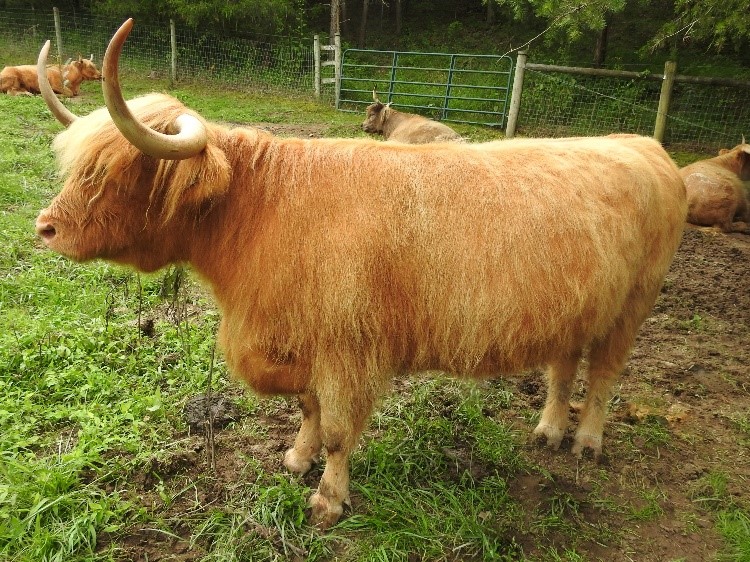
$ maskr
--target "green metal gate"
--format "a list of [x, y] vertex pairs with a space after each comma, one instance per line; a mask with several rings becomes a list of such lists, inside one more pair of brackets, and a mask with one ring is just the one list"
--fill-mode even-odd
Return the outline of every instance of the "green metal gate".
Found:
[[421, 114], [440, 120], [503, 127], [506, 115], [514, 60], [506, 56], [364, 50], [360, 49], [346, 49], [342, 55], [340, 92], [336, 107], [344, 111], [361, 112], [372, 102], [372, 90], [377, 90], [379, 99], [400, 109]]

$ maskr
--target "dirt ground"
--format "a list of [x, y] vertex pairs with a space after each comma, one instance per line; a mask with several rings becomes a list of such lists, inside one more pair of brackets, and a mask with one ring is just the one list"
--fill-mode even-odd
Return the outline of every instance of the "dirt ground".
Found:
[[[589, 524], [610, 528], [614, 540], [605, 542], [585, 538], [571, 545], [571, 533], [556, 535], [554, 528], [541, 542], [548, 547], [573, 548], [587, 560], [658, 562], [670, 560], [702, 561], [715, 560], [725, 545], [716, 528], [715, 513], [730, 504], [750, 507], [750, 236], [740, 234], [726, 235], [714, 229], [688, 227], [654, 310], [642, 327], [627, 367], [615, 391], [604, 436], [604, 456], [598, 463], [586, 458], [579, 460], [570, 454], [570, 436], [557, 452], [538, 446], [530, 438], [522, 444], [524, 456], [548, 473], [526, 471], [509, 483], [512, 497], [521, 504], [529, 519], [518, 526], [532, 530], [534, 516], [548, 511], [550, 498], [568, 497], [576, 509], [567, 516], [582, 528]], [[235, 432], [232, 426], [216, 433], [216, 478], [206, 479], [199, 498], [204, 505], [220, 505], [247, 468], [236, 451], [252, 457], [270, 473], [282, 472], [281, 453], [292, 444], [300, 418], [294, 403], [279, 401], [256, 420], [264, 427], [267, 438], [254, 440]], [[146, 506], [154, 490], [154, 473], [166, 478], [178, 474], [199, 480], [206, 472], [204, 437], [195, 434], [174, 436], [183, 442], [172, 457], [156, 460], [135, 480]], [[521, 436], [529, 436], [533, 425], [526, 414], [543, 406], [545, 391], [543, 374], [536, 372], [502, 382], [514, 394], [510, 409], [489, 413], [497, 419], [512, 423]], [[186, 527], [183, 540], [169, 540], [145, 527], [124, 540], [133, 560], [196, 560], [201, 554], [188, 548], [189, 531]], [[514, 537], [527, 556], [545, 558], [538, 533]], [[282, 131], [269, 124], [273, 133], [319, 136], [318, 130]], [[726, 490], [716, 490], [716, 480], [726, 482]], [[396, 392], [404, 391], [409, 384], [396, 386]], [[232, 420], [239, 417], [234, 409], [228, 414]]]
[[[741, 431], [737, 420], [750, 420], [750, 237], [741, 234], [725, 235], [715, 230], [688, 226], [653, 312], [642, 327], [630, 360], [611, 403], [604, 445], [606, 457], [601, 464], [609, 476], [603, 481], [592, 463], [542, 449], [529, 449], [529, 454], [553, 472], [554, 486], [580, 500], [582, 517], [593, 523], [609, 517], [609, 527], [630, 529], [618, 545], [582, 544], [577, 548], [591, 559], [650, 561], [682, 560], [697, 561], [715, 560], [723, 544], [715, 528], [712, 512], [733, 503], [747, 507], [750, 503], [750, 437], [746, 424]], [[620, 505], [637, 506], [644, 501], [644, 490], [658, 493], [662, 516], [633, 524], [632, 513], [619, 516], [592, 504], [590, 491], [597, 487], [598, 496], [620, 500]], [[551, 486], [539, 476], [530, 475], [513, 484], [513, 491], [525, 504], [545, 501]], [[527, 379], [517, 380], [518, 395], [526, 394], [531, 406], [542, 406], [544, 382], [540, 376], [537, 385]], [[726, 475], [726, 495], [717, 495], [711, 484], [713, 475]], [[664, 444], [655, 443], [650, 428], [663, 429]]]

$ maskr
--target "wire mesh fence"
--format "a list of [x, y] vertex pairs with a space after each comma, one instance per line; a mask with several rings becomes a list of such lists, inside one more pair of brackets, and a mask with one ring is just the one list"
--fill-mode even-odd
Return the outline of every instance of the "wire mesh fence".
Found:
[[[616, 81], [599, 77], [580, 77], [563, 74], [556, 74], [532, 70], [526, 70], [518, 130], [520, 134], [531, 136], [591, 135], [618, 132], [628, 132], [649, 135], [653, 133], [655, 115], [659, 97], [659, 84]], [[602, 88], [609, 80], [608, 88]]]
[[750, 88], [685, 84], [675, 83], [669, 113], [665, 143], [674, 148], [693, 148], [714, 153], [720, 148], [730, 148], [740, 143], [743, 136], [750, 137], [750, 106], [747, 102], [750, 92]]
[[[641, 79], [628, 79], [597, 76], [582, 76], [526, 69], [517, 133], [528, 136], [544, 136], [591, 135], [619, 132], [653, 135], [660, 96], [661, 82]], [[668, 114], [664, 142], [670, 149], [712, 153], [723, 147], [732, 147], [739, 144], [750, 122], [750, 106], [746, 103], [750, 87], [681, 83], [674, 83]]]
[[[241, 37], [220, 37], [212, 33], [180, 28], [175, 29], [176, 61], [176, 76], [172, 76], [171, 32], [169, 24], [160, 25], [138, 22], [134, 27], [123, 50], [121, 65], [123, 72], [135, 72], [151, 78], [175, 78], [183, 83], [198, 82], [214, 83], [232, 87], [305, 94], [312, 94], [314, 63], [312, 38], [298, 37], [274, 37], [267, 40], [254, 40]], [[111, 18], [89, 16], [60, 12], [60, 24], [63, 53], [58, 52], [53, 12], [6, 10], [0, 13], [0, 42], [8, 46], [2, 59], [5, 64], [33, 64], [43, 42], [48, 39], [52, 40], [51, 61], [60, 62], [80, 54], [87, 57], [93, 54], [94, 60], [100, 63], [109, 40], [122, 22]]]
[[[138, 21], [124, 47], [121, 63], [122, 73], [132, 72], [144, 77], [178, 80], [182, 83], [198, 83], [287, 94], [312, 95], [315, 90], [315, 61], [312, 37], [270, 37], [262, 40], [238, 36], [218, 36], [209, 32], [178, 27], [175, 31], [176, 76], [173, 76], [170, 26]], [[661, 81], [641, 79], [574, 75], [567, 73], [527, 69], [518, 123], [518, 133], [527, 136], [555, 136], [590, 135], [625, 132], [653, 135], [659, 100]], [[747, 102], [750, 87], [683, 83], [678, 80], [674, 85], [664, 141], [671, 149], [715, 153], [718, 148], [735, 146], [744, 134], [749, 137], [750, 106]], [[45, 39], [53, 40], [52, 61], [62, 62], [69, 57], [94, 55], [94, 61], [101, 62], [107, 43], [121, 22], [111, 18], [60, 12], [61, 50], [57, 45], [55, 23], [52, 10], [7, 10], [0, 11], [0, 64], [33, 64]], [[321, 100], [337, 104], [332, 87], [323, 90]], [[369, 84], [363, 91], [362, 105], [367, 102], [371, 91]], [[334, 73], [329, 66], [323, 72]]]

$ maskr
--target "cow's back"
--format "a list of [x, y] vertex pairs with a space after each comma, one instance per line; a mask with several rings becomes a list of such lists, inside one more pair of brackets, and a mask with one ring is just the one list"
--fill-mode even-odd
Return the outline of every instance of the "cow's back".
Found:
[[463, 140], [461, 136], [448, 126], [436, 121], [431, 120], [414, 114], [413, 119], [406, 120], [390, 134], [387, 140], [391, 141], [415, 144], [422, 144], [436, 142], [462, 142]]
[[[453, 357], [438, 361], [455, 369], [472, 370], [475, 357], [486, 357], [488, 371], [514, 370], [546, 361], [551, 349], [570, 350], [607, 332], [635, 286], [642, 285], [651, 293], [661, 283], [678, 244], [685, 219], [685, 192], [675, 166], [661, 148], [648, 141], [610, 142], [598, 139], [602, 149], [585, 140], [568, 146], [558, 141], [487, 145], [488, 161], [467, 158], [457, 170], [444, 169], [440, 177], [451, 177], [455, 183], [447, 187], [437, 182], [432, 188], [432, 205], [412, 207], [410, 223], [414, 228], [410, 251], [425, 269], [414, 274], [414, 282], [422, 284], [414, 298], [416, 302], [432, 303], [411, 329], [427, 328], [421, 339], [437, 335], [432, 344], [433, 350], [445, 350], [444, 340], [454, 341]], [[452, 279], [441, 278], [440, 271], [451, 272]], [[433, 351], [425, 350], [421, 358], [430, 359]]]
[[[623, 139], [505, 141], [476, 145], [392, 145], [368, 142], [338, 145], [330, 140], [324, 166], [310, 154], [298, 156], [294, 175], [311, 183], [283, 195], [272, 225], [262, 233], [273, 250], [265, 250], [262, 269], [275, 272], [274, 284], [264, 284], [255, 304], [263, 326], [279, 326], [274, 341], [298, 341], [302, 349], [353, 341], [389, 356], [382, 361], [406, 368], [439, 368], [460, 372], [514, 370], [546, 361], [551, 348], [563, 353], [607, 332], [632, 292], [641, 289], [654, 299], [680, 239], [685, 219], [685, 188], [674, 164], [657, 142], [638, 137]], [[294, 326], [316, 326], [315, 333], [296, 333]], [[299, 286], [299, 271], [305, 272], [306, 285]]]
[[36, 66], [30, 65], [21, 65], [13, 67], [6, 67], [0, 75], [0, 79], [3, 83], [2, 89], [5, 91], [12, 88], [36, 94], [40, 93], [36, 71]]
[[688, 222], [698, 225], [719, 227], [726, 231], [731, 230], [731, 224], [734, 219], [745, 221], [750, 220], [745, 185], [734, 172], [709, 159], [691, 164], [681, 169], [680, 173], [686, 185], [688, 205]]
[[[0, 92], [18, 93], [25, 92], [36, 94], [40, 93], [37, 75], [37, 69], [35, 65], [20, 65], [18, 66], [6, 66], [0, 73]], [[62, 93], [62, 74], [58, 68], [54, 66], [47, 66], [47, 75], [53, 90], [57, 93]]]

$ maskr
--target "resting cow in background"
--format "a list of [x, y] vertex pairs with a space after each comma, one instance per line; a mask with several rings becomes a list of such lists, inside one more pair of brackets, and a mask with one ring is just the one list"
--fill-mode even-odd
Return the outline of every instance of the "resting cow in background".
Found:
[[750, 177], [750, 147], [743, 138], [741, 144], [730, 150], [722, 149], [718, 156], [693, 163], [681, 169], [680, 173], [685, 182], [688, 201], [688, 222], [698, 225], [719, 227], [723, 232], [742, 231], [750, 233], [750, 207], [748, 203], [748, 193]]
[[[80, 92], [80, 83], [85, 80], [98, 80], [102, 77], [93, 61], [93, 53], [89, 59], [84, 59], [79, 56], [77, 60], [67, 63], [61, 67], [57, 65], [46, 66], [46, 75], [54, 93], [70, 96], [77, 96]], [[37, 66], [31, 65], [22, 65], [20, 66], [9, 66], [0, 71], [0, 92], [16, 95], [22, 94], [29, 95], [41, 93], [37, 73]]]
[[448, 126], [420, 115], [406, 113], [398, 111], [390, 107], [390, 104], [384, 104], [379, 100], [375, 91], [373, 91], [374, 103], [366, 107], [366, 118], [362, 125], [364, 132], [383, 135], [386, 140], [414, 144], [420, 144], [438, 142], [461, 142], [465, 139]]
[[685, 187], [672, 160], [655, 140], [634, 136], [549, 140], [516, 140], [477, 144], [408, 145], [364, 139], [283, 139], [254, 128], [231, 129], [205, 121], [169, 95], [153, 94], [125, 102], [119, 88], [116, 65], [133, 20], [128, 20], [114, 36], [105, 55], [103, 88], [107, 107], [79, 119], [46, 90], [44, 95], [54, 114], [69, 127], [53, 141], [65, 182], [62, 191], [37, 218], [36, 231], [49, 248], [80, 262], [100, 258], [151, 272], [172, 263], [188, 263], [210, 285], [223, 315], [218, 338], [231, 372], [261, 394], [298, 395], [303, 415], [301, 428], [283, 463], [292, 471], [304, 474], [325, 450], [327, 457], [319, 488], [310, 499], [313, 523], [325, 528], [338, 520], [349, 494], [349, 459], [377, 399], [386, 391], [394, 374], [439, 369], [464, 377], [493, 377], [548, 364], [548, 398], [535, 434], [557, 449], [569, 425], [569, 399], [580, 358], [588, 355], [588, 391], [574, 439], [572, 452], [600, 454], [607, 402], [642, 322], [649, 314], [681, 238], [686, 216]]

